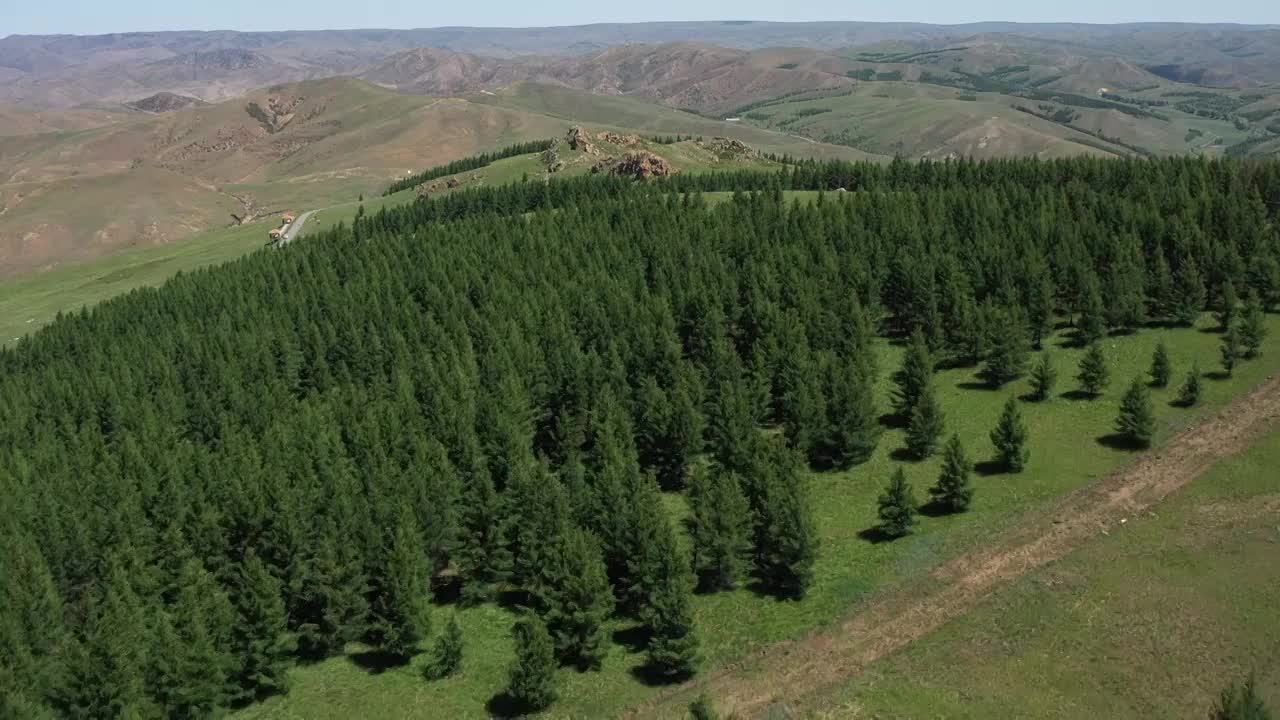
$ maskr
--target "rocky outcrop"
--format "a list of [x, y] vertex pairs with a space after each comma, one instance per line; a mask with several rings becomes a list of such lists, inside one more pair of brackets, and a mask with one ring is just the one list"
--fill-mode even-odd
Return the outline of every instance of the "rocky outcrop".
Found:
[[273, 134], [279, 132], [289, 125], [295, 118], [295, 110], [306, 99], [302, 97], [286, 97], [271, 95], [261, 102], [253, 101], [246, 106], [246, 112], [263, 126], [268, 132]]
[[567, 139], [568, 144], [571, 149], [580, 151], [590, 155], [598, 155], [600, 150], [592, 143], [588, 134], [581, 126], [575, 126], [570, 129]]
[[602, 142], [629, 147], [641, 144], [641, 137], [634, 135], [622, 135], [608, 131], [597, 133], [596, 139]]
[[752, 158], [758, 156], [759, 152], [739, 140], [728, 138], [719, 137], [698, 142], [701, 147], [714, 153], [721, 159], [733, 159]]
[[651, 152], [645, 151], [628, 152], [620, 158], [607, 158], [595, 164], [590, 171], [594, 174], [604, 174], [620, 177], [627, 177], [641, 181], [656, 177], [665, 177], [679, 173], [667, 160]]

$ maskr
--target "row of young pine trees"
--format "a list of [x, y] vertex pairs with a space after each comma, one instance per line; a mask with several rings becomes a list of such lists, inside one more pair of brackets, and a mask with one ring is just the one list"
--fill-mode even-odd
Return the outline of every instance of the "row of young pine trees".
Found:
[[[13, 508], [1, 518], [0, 687], [7, 711], [20, 716], [202, 715], [284, 690], [294, 661], [342, 654], [356, 640], [401, 663], [428, 646], [418, 665], [434, 678], [466, 666], [466, 638], [430, 595], [460, 589], [462, 603], [500, 601], [519, 616], [507, 701], [526, 710], [552, 702], [560, 666], [597, 667], [618, 622], [636, 626], [648, 678], [675, 681], [698, 668], [699, 636], [691, 610], [692, 595], [743, 584], [783, 597], [802, 598], [812, 582], [818, 539], [806, 486], [809, 469], [847, 469], [867, 462], [882, 438], [876, 345], [881, 334], [913, 341], [893, 399], [913, 454], [949, 453], [932, 498], [946, 510], [962, 510], [972, 498], [964, 447], [948, 442], [931, 380], [935, 366], [973, 366], [996, 387], [1025, 374], [1032, 348], [1069, 314], [1086, 344], [1155, 322], [1190, 322], [1207, 306], [1226, 309], [1238, 283], [1250, 298], [1223, 334], [1233, 362], [1260, 342], [1259, 307], [1280, 303], [1280, 244], [1266, 198], [1280, 197], [1280, 173], [1269, 166], [1180, 159], [1107, 163], [1083, 159], [1051, 163], [804, 165], [784, 173], [679, 179], [681, 194], [599, 178], [471, 190], [368, 216], [280, 252], [262, 254], [63, 318], [0, 357], [0, 491]], [[1027, 462], [1029, 441], [1014, 404], [995, 434], [998, 458], [1010, 471]], [[880, 530], [890, 536], [909, 528], [916, 503], [890, 491]], [[687, 494], [691, 551], [683, 553], [661, 492]], [[862, 190], [800, 206], [785, 201], [782, 186], [835, 187]], [[709, 208], [695, 192], [734, 185], [767, 188]], [[1031, 374], [1050, 394], [1051, 363]]]

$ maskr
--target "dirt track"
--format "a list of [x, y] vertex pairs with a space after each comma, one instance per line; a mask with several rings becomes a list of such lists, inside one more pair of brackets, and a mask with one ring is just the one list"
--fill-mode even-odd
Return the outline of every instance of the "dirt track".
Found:
[[1222, 411], [1097, 483], [1070, 493], [1044, 509], [1036, 511], [994, 539], [989, 546], [950, 561], [925, 578], [893, 590], [841, 622], [803, 640], [780, 643], [758, 652], [737, 664], [664, 692], [627, 713], [627, 717], [683, 717], [688, 703], [703, 691], [713, 698], [721, 710], [745, 718], [762, 716], [775, 702], [794, 701], [850, 677], [874, 661], [900, 649], [975, 607], [983, 598], [1022, 575], [1061, 558], [1076, 547], [1150, 507], [1197, 478], [1220, 459], [1243, 451], [1257, 438], [1280, 425], [1280, 377], [1274, 377]]

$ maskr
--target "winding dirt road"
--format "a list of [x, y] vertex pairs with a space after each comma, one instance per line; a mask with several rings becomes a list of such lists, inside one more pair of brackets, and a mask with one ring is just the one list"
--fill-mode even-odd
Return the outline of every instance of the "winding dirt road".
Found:
[[763, 716], [775, 703], [800, 699], [849, 678], [880, 658], [901, 649], [977, 606], [984, 598], [1028, 572], [1055, 561], [1082, 544], [1152, 506], [1193, 481], [1221, 459], [1239, 453], [1264, 434], [1280, 427], [1280, 377], [1274, 377], [1210, 418], [1176, 436], [1170, 443], [1142, 456], [1106, 478], [1066, 495], [1046, 508], [1032, 512], [1013, 527], [993, 538], [989, 545], [944, 564], [928, 576], [892, 590], [837, 624], [823, 629], [808, 638], [773, 645], [732, 666], [671, 689], [628, 711], [626, 718], [684, 717], [688, 703], [705, 691], [724, 712], [746, 718]]

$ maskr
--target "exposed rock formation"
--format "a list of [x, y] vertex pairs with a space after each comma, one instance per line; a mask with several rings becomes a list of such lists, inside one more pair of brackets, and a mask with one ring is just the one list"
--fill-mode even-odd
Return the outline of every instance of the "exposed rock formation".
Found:
[[584, 152], [590, 155], [598, 155], [600, 150], [591, 142], [589, 136], [583, 128], [579, 126], [574, 126], [569, 131], [567, 140], [570, 148]]
[[633, 146], [641, 143], [641, 138], [635, 135], [622, 135], [608, 131], [604, 131], [597, 134], [596, 139], [600, 141], [623, 146]]
[[672, 167], [669, 162], [654, 153], [642, 150], [628, 153], [620, 158], [607, 158], [597, 163], [592, 168], [592, 174], [607, 174], [620, 177], [628, 177], [638, 180], [647, 180], [654, 177], [663, 177], [677, 174], [678, 170]]
[[295, 117], [295, 109], [306, 99], [302, 97], [284, 97], [272, 95], [266, 98], [265, 103], [251, 102], [246, 106], [246, 111], [264, 127], [268, 132], [273, 134], [282, 131]]
[[758, 156], [759, 152], [739, 140], [719, 137], [704, 141], [699, 141], [700, 146], [714, 153], [722, 159], [729, 159], [750, 158]]

